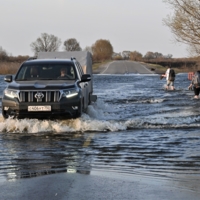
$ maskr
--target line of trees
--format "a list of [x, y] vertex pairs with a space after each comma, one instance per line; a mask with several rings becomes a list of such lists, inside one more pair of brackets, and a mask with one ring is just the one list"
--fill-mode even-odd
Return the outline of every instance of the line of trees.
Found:
[[[35, 55], [36, 57], [37, 55], [37, 53], [43, 51], [45, 52], [50, 51], [58, 51], [58, 48], [59, 50], [61, 44], [61, 40], [57, 37], [51, 34], [43, 33], [42, 32], [41, 36], [36, 39], [36, 41], [31, 43], [31, 48]], [[99, 40], [98, 40], [90, 47], [86, 47], [85, 51], [86, 50], [88, 50], [92, 53], [94, 61], [101, 61], [111, 59], [113, 52], [113, 48], [109, 40], [105, 40], [101, 39]], [[70, 39], [65, 40], [63, 44], [64, 45], [63, 49], [66, 51], [81, 51], [82, 49], [80, 46], [79, 42], [74, 38], [70, 38]]]
[[[93, 57], [93, 61], [98, 62], [99, 62], [111, 59], [120, 60], [124, 59], [128, 59], [137, 61], [141, 61], [143, 59], [167, 58], [172, 58], [172, 57], [171, 53], [165, 56], [161, 53], [148, 51], [144, 56], [139, 52], [137, 51], [130, 52], [132, 51], [124, 51], [120, 54], [121, 53], [114, 53], [113, 51], [113, 47], [109, 40], [102, 39], [98, 39], [91, 47], [87, 47], [83, 50], [87, 50], [91, 52]], [[58, 48], [59, 50], [61, 44], [61, 40], [57, 37], [53, 35], [50, 35], [46, 33], [42, 33], [40, 37], [38, 37], [36, 41], [31, 43], [31, 48], [35, 55], [36, 57], [38, 52], [43, 51], [58, 51]], [[63, 49], [66, 51], [81, 51], [82, 49], [79, 43], [75, 38], [71, 38], [64, 41], [63, 45], [64, 45]]]

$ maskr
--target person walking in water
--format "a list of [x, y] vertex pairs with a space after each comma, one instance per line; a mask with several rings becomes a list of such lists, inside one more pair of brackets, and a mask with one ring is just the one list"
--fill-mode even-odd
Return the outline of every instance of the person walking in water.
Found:
[[200, 71], [196, 71], [198, 72], [195, 72], [194, 76], [192, 78], [191, 83], [188, 88], [189, 89], [193, 89], [194, 91], [194, 95], [195, 93], [194, 99], [199, 99], [200, 89]]
[[171, 90], [174, 90], [175, 89], [174, 85], [175, 77], [175, 73], [174, 69], [173, 69], [170, 67], [168, 67], [168, 68], [165, 73], [165, 74], [162, 75], [162, 77], [166, 77], [167, 85], [166, 84], [166, 88], [168, 91], [171, 87]]

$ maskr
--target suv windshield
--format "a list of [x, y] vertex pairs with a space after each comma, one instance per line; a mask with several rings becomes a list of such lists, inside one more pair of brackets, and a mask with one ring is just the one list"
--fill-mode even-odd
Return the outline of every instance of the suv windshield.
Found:
[[15, 80], [26, 80], [45, 79], [62, 79], [75, 80], [77, 77], [77, 75], [74, 67], [73, 64], [69, 63], [61, 64], [60, 62], [59, 64], [53, 63], [54, 64], [50, 63], [24, 63], [21, 67], [16, 76]]

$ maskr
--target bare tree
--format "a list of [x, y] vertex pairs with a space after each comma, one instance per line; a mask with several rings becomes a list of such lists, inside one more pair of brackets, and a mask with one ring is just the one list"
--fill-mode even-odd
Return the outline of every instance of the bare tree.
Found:
[[0, 61], [4, 61], [8, 59], [8, 55], [6, 51], [7, 50], [4, 50], [0, 45]]
[[42, 51], [46, 52], [57, 51], [59, 48], [61, 44], [61, 40], [57, 37], [53, 35], [50, 35], [46, 33], [42, 33], [41, 36], [42, 37], [37, 38], [37, 40], [30, 45], [32, 49], [32, 50], [35, 54], [36, 56], [38, 52]]
[[130, 55], [131, 51], [124, 51], [121, 53], [121, 57], [122, 56], [124, 60], [129, 60], [130, 59]]
[[96, 61], [102, 61], [106, 60], [111, 59], [113, 52], [113, 48], [109, 40], [100, 39], [95, 42], [96, 43], [92, 45], [93, 59]]
[[149, 51], [149, 52], [146, 53], [144, 57], [144, 58], [149, 59], [153, 59], [154, 57], [154, 53]]
[[168, 54], [164, 56], [162, 57], [164, 58], [172, 58], [174, 56], [172, 54]]
[[82, 49], [79, 44], [75, 38], [73, 38], [66, 40], [64, 43], [64, 49], [67, 51], [81, 51]]
[[82, 50], [90, 52], [92, 55], [92, 47], [91, 46], [87, 46]]
[[154, 52], [154, 58], [163, 58], [163, 54], [158, 52]]
[[139, 61], [143, 60], [142, 59], [142, 54], [136, 51], [132, 52], [130, 54], [130, 60]]
[[200, 0], [163, 0], [164, 2], [169, 4], [172, 8], [174, 11], [173, 15], [169, 15], [163, 20], [165, 25], [169, 27], [174, 35], [176, 41], [184, 43], [188, 45], [190, 45], [189, 46], [193, 53], [198, 54], [200, 53], [200, 14], [199, 10], [200, 6]]
[[146, 53], [144, 57], [144, 58], [149, 59], [153, 59], [164, 58], [163, 54], [158, 52], [152, 52], [150, 51]]

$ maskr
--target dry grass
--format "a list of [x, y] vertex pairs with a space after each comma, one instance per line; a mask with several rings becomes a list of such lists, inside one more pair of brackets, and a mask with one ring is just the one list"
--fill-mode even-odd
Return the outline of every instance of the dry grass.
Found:
[[146, 66], [148, 69], [152, 70], [152, 69], [158, 74], [164, 74], [166, 72], [166, 68], [160, 65], [155, 64], [151, 64], [145, 63], [142, 62], [142, 64]]
[[[160, 65], [155, 64], [141, 63], [144, 64], [148, 69], [152, 70], [150, 69], [154, 69], [154, 71], [158, 74], [164, 74], [166, 72], [167, 68]], [[198, 68], [194, 66], [195, 67], [186, 67], [174, 68], [175, 72], [178, 73], [183, 73], [194, 72], [198, 70]]]
[[1, 75], [10, 74], [15, 74], [19, 68], [21, 64], [22, 63], [14, 62], [0, 62], [0, 73]]

